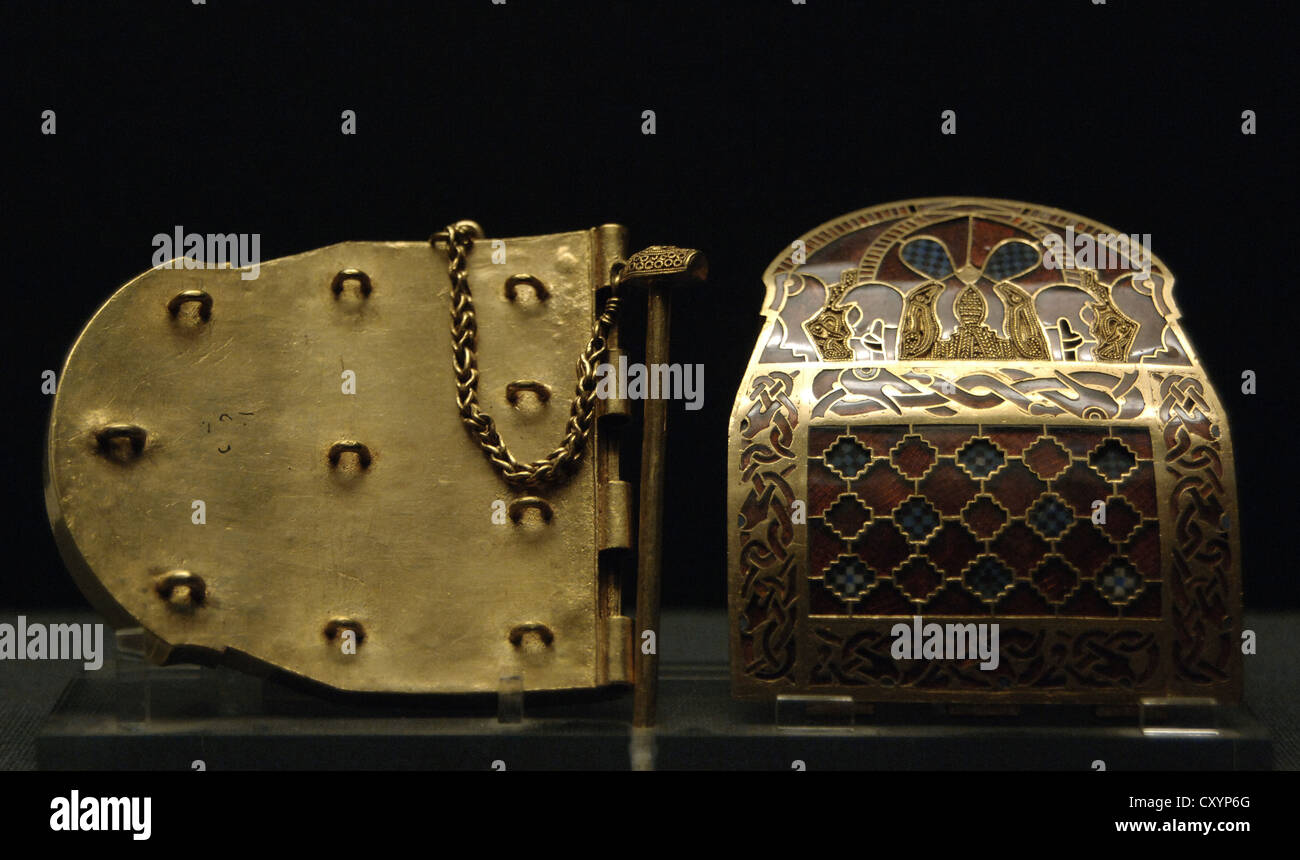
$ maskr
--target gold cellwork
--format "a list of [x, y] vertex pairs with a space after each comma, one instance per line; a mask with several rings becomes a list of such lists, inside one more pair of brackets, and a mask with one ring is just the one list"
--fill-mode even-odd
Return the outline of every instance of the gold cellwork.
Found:
[[[822, 693], [870, 701], [1132, 704], [1145, 697], [1203, 696], [1231, 702], [1241, 696], [1241, 579], [1232, 447], [1222, 407], [1180, 324], [1170, 269], [1131, 237], [1069, 212], [1028, 203], [984, 198], [950, 197], [906, 200], [852, 212], [809, 231], [773, 261], [764, 275], [763, 325], [732, 409], [728, 482], [729, 588], [733, 690], [745, 699]], [[987, 666], [965, 654], [927, 657], [896, 648], [900, 628], [917, 620], [961, 630], [1000, 629], [999, 659]], [[1077, 233], [1096, 243], [1092, 256], [1051, 256]]]

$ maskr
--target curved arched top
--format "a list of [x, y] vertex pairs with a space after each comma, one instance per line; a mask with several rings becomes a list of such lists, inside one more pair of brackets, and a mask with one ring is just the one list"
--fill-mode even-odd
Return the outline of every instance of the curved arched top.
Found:
[[763, 364], [811, 361], [870, 363], [933, 359], [981, 359], [1188, 366], [1195, 358], [1178, 324], [1179, 313], [1173, 299], [1173, 274], [1151, 251], [1149, 233], [1125, 233], [1067, 211], [1024, 202], [974, 197], [942, 197], [906, 200], [858, 210], [822, 224], [795, 240], [766, 269], [765, 327], [753, 360]]

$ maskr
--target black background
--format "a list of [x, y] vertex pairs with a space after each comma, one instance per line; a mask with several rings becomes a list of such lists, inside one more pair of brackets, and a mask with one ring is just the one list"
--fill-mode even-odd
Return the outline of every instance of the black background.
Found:
[[[40, 393], [41, 370], [58, 367], [81, 326], [116, 287], [150, 266], [155, 232], [260, 232], [265, 260], [345, 240], [417, 240], [458, 217], [479, 220], [493, 237], [555, 232], [615, 221], [629, 226], [633, 248], [663, 241], [707, 250], [710, 284], [674, 307], [673, 360], [706, 365], [704, 409], [670, 408], [665, 604], [721, 606], [724, 601], [726, 417], [759, 328], [762, 271], [793, 238], [844, 212], [901, 198], [966, 193], [1026, 200], [1074, 211], [1128, 233], [1146, 233], [1175, 274], [1184, 324], [1229, 413], [1237, 458], [1248, 606], [1294, 605], [1295, 425], [1291, 423], [1296, 182], [1292, 4], [1123, 2], [835, 3], [523, 2], [283, 4], [163, 2], [28, 4], [4, 9], [5, 265], [0, 347], [7, 390], [0, 461], [5, 479], [0, 604], [21, 608], [82, 604], [50, 537], [41, 494], [41, 457], [50, 399]], [[1242, 370], [1257, 370], [1259, 394], [1240, 394]], [[957, 112], [958, 135], [940, 135], [940, 113]], [[39, 133], [44, 109], [57, 110], [57, 136]], [[1258, 134], [1242, 135], [1242, 110], [1257, 111]], [[357, 112], [357, 135], [339, 133], [344, 109]], [[645, 109], [657, 113], [657, 135], [640, 133]], [[450, 372], [447, 356], [429, 355], [430, 372]]]

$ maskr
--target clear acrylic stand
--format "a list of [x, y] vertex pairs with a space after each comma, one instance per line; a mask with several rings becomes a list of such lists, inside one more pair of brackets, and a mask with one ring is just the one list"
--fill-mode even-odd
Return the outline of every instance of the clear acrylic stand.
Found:
[[524, 710], [524, 688], [522, 675], [504, 676], [499, 679], [497, 721], [502, 724], [515, 724], [523, 722]]
[[258, 712], [261, 705], [262, 680], [235, 671], [210, 668], [193, 664], [158, 666], [149, 661], [146, 652], [145, 633], [139, 628], [126, 628], [115, 632], [116, 652], [111, 675], [116, 681], [119, 693], [114, 699], [114, 710], [119, 726], [125, 729], [141, 728], [159, 718], [160, 706], [171, 717], [178, 708], [183, 713], [214, 716], [240, 716]]
[[[301, 688], [284, 679], [245, 674], [236, 667], [158, 667], [147, 662], [145, 636], [123, 632], [116, 658], [72, 680], [37, 738], [37, 764], [48, 769], [191, 768], [198, 761], [208, 770], [428, 768], [482, 770], [499, 761], [510, 769], [790, 769], [795, 762], [808, 770], [853, 769], [1251, 769], [1270, 767], [1273, 747], [1266, 728], [1246, 708], [1202, 699], [1155, 698], [1107, 706], [1050, 704], [1020, 705], [1014, 715], [939, 703], [856, 703], [847, 695], [785, 695], [767, 702], [732, 699], [729, 666], [721, 660], [663, 664], [659, 718], [653, 730], [633, 730], [629, 697], [614, 692], [579, 696], [524, 692], [525, 679], [515, 667], [504, 668], [494, 691], [472, 697], [365, 697]], [[700, 615], [698, 641], [721, 624], [717, 616]]]
[[1139, 727], [1145, 737], [1172, 736], [1196, 737], [1201, 736], [1215, 736], [1220, 734], [1224, 720], [1223, 708], [1216, 699], [1205, 697], [1165, 697], [1159, 698], [1145, 698], [1140, 701], [1138, 712]]
[[635, 771], [655, 771], [655, 762], [656, 746], [655, 741], [656, 733], [654, 727], [632, 727], [629, 739], [629, 754], [630, 770]]
[[149, 662], [145, 652], [145, 634], [141, 628], [126, 628], [115, 631], [116, 644], [115, 675], [124, 693], [116, 698], [116, 714], [119, 724], [125, 727], [149, 723], [154, 718], [155, 702], [159, 685], [177, 682], [194, 684], [199, 678], [199, 667], [189, 664], [166, 667], [159, 667]]
[[778, 695], [775, 704], [775, 724], [778, 729], [841, 729], [853, 727], [858, 707], [851, 696], [844, 695]]

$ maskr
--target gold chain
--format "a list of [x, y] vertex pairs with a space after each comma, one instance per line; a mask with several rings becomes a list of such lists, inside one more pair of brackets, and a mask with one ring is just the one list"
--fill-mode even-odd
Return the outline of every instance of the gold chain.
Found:
[[[466, 270], [468, 254], [473, 244], [475, 229], [462, 221], [434, 235], [430, 243], [446, 242], [451, 290], [451, 327], [453, 360], [457, 389], [457, 402], [462, 420], [490, 461], [508, 483], [523, 487], [538, 487], [567, 477], [567, 469], [581, 459], [593, 424], [598, 364], [607, 347], [607, 339], [617, 317], [619, 298], [611, 293], [593, 327], [592, 337], [578, 359], [576, 370], [577, 381], [564, 436], [559, 446], [545, 458], [522, 464], [511, 454], [496, 428], [494, 420], [480, 409], [478, 398], [477, 321]], [[616, 289], [618, 279], [617, 270], [611, 280]]]

